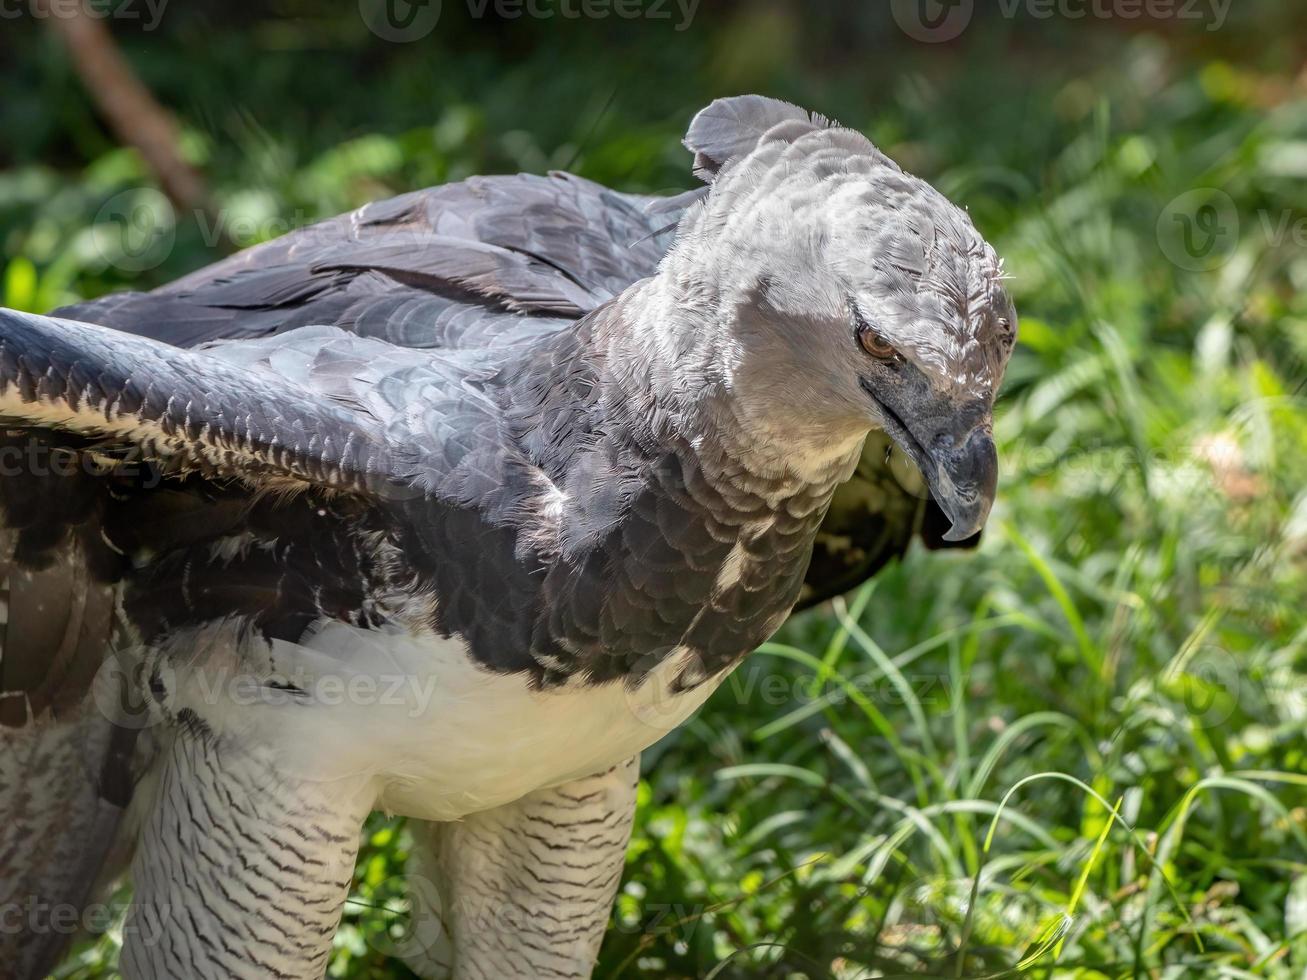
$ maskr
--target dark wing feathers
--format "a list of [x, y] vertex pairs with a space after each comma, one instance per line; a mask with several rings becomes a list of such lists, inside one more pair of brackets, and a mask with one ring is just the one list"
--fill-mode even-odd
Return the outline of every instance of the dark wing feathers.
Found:
[[60, 315], [150, 336], [184, 348], [216, 340], [259, 336], [308, 324], [329, 324], [410, 346], [469, 346], [501, 340], [505, 334], [528, 333], [521, 321], [548, 321], [536, 326], [561, 327], [653, 272], [670, 236], [649, 236], [658, 227], [642, 212], [643, 201], [570, 175], [483, 177], [403, 195], [306, 228], [221, 261], [149, 294], [120, 294], [66, 308]]
[[382, 420], [361, 415], [302, 385], [270, 371], [246, 370], [208, 352], [190, 351], [94, 325], [0, 309], [0, 416], [13, 424], [60, 430], [113, 446], [129, 446], [169, 471], [238, 478], [249, 481], [290, 481], [344, 490], [365, 490], [400, 477]]

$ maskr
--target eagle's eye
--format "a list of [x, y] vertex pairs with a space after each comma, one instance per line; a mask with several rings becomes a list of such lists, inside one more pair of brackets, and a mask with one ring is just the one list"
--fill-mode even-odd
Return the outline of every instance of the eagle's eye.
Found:
[[865, 323], [860, 323], [857, 330], [857, 340], [864, 351], [877, 359], [887, 360], [896, 356], [897, 352], [893, 345], [880, 333]]

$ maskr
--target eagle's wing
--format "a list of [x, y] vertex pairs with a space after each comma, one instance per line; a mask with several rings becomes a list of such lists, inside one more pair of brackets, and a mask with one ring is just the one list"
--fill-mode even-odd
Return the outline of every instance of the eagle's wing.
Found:
[[411, 453], [397, 455], [383, 418], [351, 408], [274, 370], [235, 364], [211, 352], [189, 351], [91, 324], [4, 310], [0, 312], [0, 417], [14, 425], [49, 429], [102, 445], [105, 455], [124, 449], [172, 474], [198, 472], [210, 477], [235, 478], [255, 486], [312, 485], [344, 491], [375, 491], [389, 479], [403, 477], [401, 458], [412, 459]]
[[[440, 452], [386, 400], [403, 404], [403, 386], [384, 379], [413, 369], [404, 362], [423, 355], [326, 327], [295, 331], [271, 357], [233, 356], [236, 348], [189, 351], [91, 324], [0, 310], [0, 560], [6, 615], [0, 627], [0, 907], [21, 910], [31, 928], [0, 933], [0, 974], [41, 977], [52, 968], [68, 938], [68, 927], [47, 920], [54, 910], [82, 908], [97, 880], [123, 858], [111, 856], [120, 821], [152, 747], [123, 698], [129, 688], [113, 655], [148, 631], [196, 625], [245, 612], [266, 630], [296, 632], [319, 610], [338, 615], [364, 606], [361, 547], [331, 529], [367, 513], [376, 501], [425, 494], [431, 461]], [[276, 519], [316, 522], [294, 540], [309, 551], [296, 562], [283, 555], [213, 556], [206, 549], [229, 528], [232, 535], [257, 533], [254, 502], [283, 500], [289, 494], [317, 501], [316, 508], [281, 508]], [[123, 582], [145, 586], [128, 612]], [[459, 411], [477, 411], [471, 392]]]
[[310, 324], [327, 324], [410, 348], [463, 348], [517, 342], [562, 328], [654, 271], [671, 238], [666, 216], [646, 214], [646, 198], [622, 194], [578, 177], [562, 173], [475, 178], [382, 201], [247, 250], [150, 293], [118, 293], [66, 309], [60, 313], [188, 347], [212, 341], [263, 336]]

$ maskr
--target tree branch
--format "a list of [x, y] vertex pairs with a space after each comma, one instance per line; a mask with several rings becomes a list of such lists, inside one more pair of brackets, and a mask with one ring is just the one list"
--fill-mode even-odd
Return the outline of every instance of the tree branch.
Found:
[[38, 9], [68, 50], [78, 75], [119, 141], [137, 149], [169, 199], [179, 208], [207, 210], [208, 198], [207, 189], [201, 177], [181, 156], [178, 145], [178, 128], [171, 114], [157, 102], [120, 52], [104, 20], [88, 16], [82, 4], [61, 3], [59, 11], [52, 11], [48, 0], [37, 0]]

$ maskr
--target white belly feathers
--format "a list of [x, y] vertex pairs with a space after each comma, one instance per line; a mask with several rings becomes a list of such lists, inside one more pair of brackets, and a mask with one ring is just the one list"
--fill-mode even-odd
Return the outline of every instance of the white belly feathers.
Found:
[[361, 628], [330, 621], [296, 644], [274, 640], [270, 652], [261, 642], [238, 651], [229, 630], [213, 636], [168, 681], [167, 707], [174, 715], [188, 708], [218, 735], [238, 739], [249, 750], [262, 754], [290, 778], [333, 780], [368, 774], [375, 779], [379, 808], [423, 819], [449, 820], [515, 800], [528, 792], [607, 770], [647, 747], [692, 715], [724, 677], [726, 671], [688, 692], [671, 693], [671, 683], [686, 667], [689, 651], [672, 651], [633, 689], [620, 682], [589, 686], [579, 678], [547, 691], [532, 690], [526, 674], [497, 674], [474, 664], [461, 640]]

